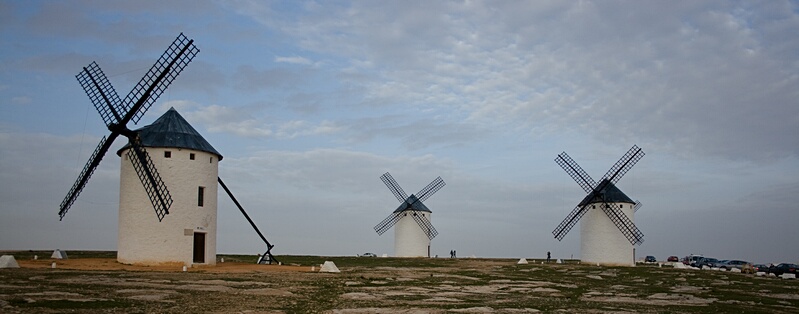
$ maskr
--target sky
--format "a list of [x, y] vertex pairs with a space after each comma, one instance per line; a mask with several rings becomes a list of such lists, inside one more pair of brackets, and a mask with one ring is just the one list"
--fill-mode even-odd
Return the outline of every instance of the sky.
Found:
[[[586, 194], [553, 160], [564, 151], [597, 180], [634, 144], [647, 153], [616, 185], [644, 206], [633, 217], [645, 240], [636, 250], [638, 257], [698, 254], [763, 263], [799, 261], [799, 119], [799, 3], [792, 1], [257, 1], [0, 1], [0, 249], [116, 250], [120, 157], [108, 154], [62, 222], [57, 209], [102, 136], [109, 133], [75, 78], [84, 65], [97, 62], [121, 96], [126, 94], [180, 32], [195, 40], [200, 52], [133, 129], [146, 125], [174, 106], [223, 156], [218, 172], [275, 248], [274, 254], [347, 255], [369, 252], [393, 254], [393, 231], [378, 236], [372, 228], [396, 208], [399, 203], [378, 177], [388, 171], [409, 195], [441, 175], [447, 185], [426, 201], [439, 234], [432, 242], [432, 254], [442, 256], [455, 249], [459, 256], [496, 257], [580, 257], [579, 225], [560, 242], [551, 233]], [[264, 244], [220, 188], [219, 192], [218, 253], [256, 254], [265, 251]], [[116, 140], [112, 152], [126, 143]]]

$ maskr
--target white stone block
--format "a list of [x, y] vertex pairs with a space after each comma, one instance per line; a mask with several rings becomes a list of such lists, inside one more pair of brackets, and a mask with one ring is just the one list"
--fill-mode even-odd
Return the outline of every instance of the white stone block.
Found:
[[66, 252], [59, 250], [61, 249], [55, 249], [51, 256], [52, 259], [67, 259], [67, 255]]
[[0, 268], [19, 268], [19, 266], [13, 255], [2, 255], [4, 256], [0, 256]]
[[796, 279], [796, 275], [795, 274], [787, 273], [783, 273], [780, 277], [783, 279]]
[[322, 264], [320, 268], [320, 272], [339, 273], [340, 271], [334, 263], [335, 262], [329, 261], [325, 261], [324, 264]]

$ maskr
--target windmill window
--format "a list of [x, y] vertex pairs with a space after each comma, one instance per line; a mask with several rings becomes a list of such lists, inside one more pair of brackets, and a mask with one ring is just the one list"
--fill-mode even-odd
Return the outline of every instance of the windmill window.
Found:
[[595, 209], [597, 207], [594, 205], [592, 205], [592, 209]]
[[209, 163], [212, 163], [213, 161], [213, 157], [210, 157], [209, 159]]
[[204, 205], [204, 192], [205, 188], [203, 186], [199, 186], [201, 187], [198, 187], [198, 206], [201, 207]]
[[195, 155], [194, 153], [190, 153], [190, 160], [195, 160]]
[[171, 151], [164, 151], [164, 158], [171, 158]]

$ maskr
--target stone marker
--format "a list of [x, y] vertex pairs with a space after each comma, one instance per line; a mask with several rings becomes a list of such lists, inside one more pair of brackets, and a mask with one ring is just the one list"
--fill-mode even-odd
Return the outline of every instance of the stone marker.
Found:
[[322, 264], [320, 268], [320, 272], [339, 273], [340, 271], [335, 264], [331, 261], [325, 261], [324, 264]]
[[55, 249], [51, 256], [52, 259], [67, 259], [67, 255], [66, 252], [59, 250], [61, 249]]
[[13, 255], [2, 255], [4, 256], [0, 256], [0, 268], [19, 268], [19, 265], [15, 259]]

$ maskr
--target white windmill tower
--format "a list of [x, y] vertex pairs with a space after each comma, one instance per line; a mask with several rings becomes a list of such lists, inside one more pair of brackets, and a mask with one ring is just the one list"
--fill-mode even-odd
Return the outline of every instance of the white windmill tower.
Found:
[[438, 233], [430, 222], [432, 211], [422, 203], [444, 186], [445, 182], [439, 176], [415, 195], [408, 196], [388, 172], [381, 176], [381, 179], [402, 204], [374, 228], [380, 236], [395, 225], [395, 257], [430, 257], [430, 242]]
[[212, 265], [216, 263], [218, 163], [223, 157], [172, 107], [153, 123], [136, 131], [142, 147], [146, 147], [155, 168], [159, 169], [161, 177], [169, 190], [173, 200], [169, 218], [153, 224], [150, 195], [139, 181], [139, 172], [143, 171], [127, 160], [133, 156], [131, 146], [127, 145], [117, 152], [121, 157], [119, 224], [118, 239], [118, 262], [130, 264], [148, 264], [178, 263], [183, 265], [200, 264]]
[[602, 178], [598, 184], [575, 162], [564, 151], [555, 160], [588, 194], [559, 225], [553, 232], [556, 239], [561, 240], [577, 222], [581, 220], [581, 262], [606, 265], [635, 266], [634, 245], [643, 243], [643, 235], [633, 222], [634, 214], [640, 207], [640, 203], [634, 202], [614, 185], [628, 170], [644, 156], [643, 150], [634, 145]]

